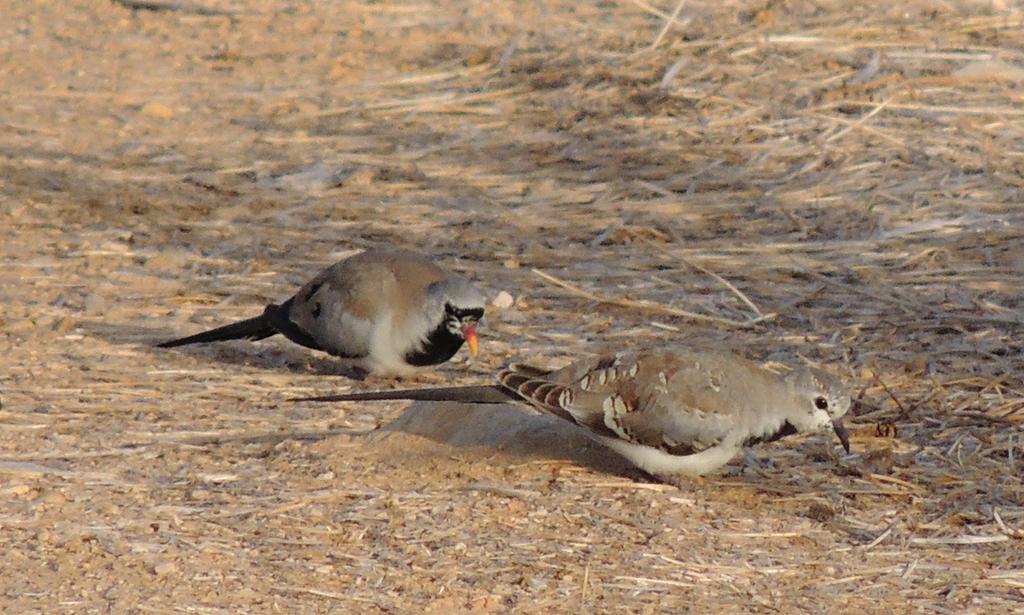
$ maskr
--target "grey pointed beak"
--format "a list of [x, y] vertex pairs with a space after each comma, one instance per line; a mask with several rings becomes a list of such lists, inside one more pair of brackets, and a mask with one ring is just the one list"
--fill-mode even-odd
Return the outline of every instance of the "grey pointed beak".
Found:
[[848, 432], [842, 422], [842, 419], [837, 419], [831, 423], [835, 433], [847, 454], [851, 452], [849, 436]]

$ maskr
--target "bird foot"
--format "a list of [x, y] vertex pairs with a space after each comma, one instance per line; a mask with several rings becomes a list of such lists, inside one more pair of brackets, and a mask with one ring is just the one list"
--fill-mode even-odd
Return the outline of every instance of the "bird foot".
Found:
[[702, 488], [705, 484], [705, 479], [701, 476], [694, 476], [677, 474], [673, 475], [662, 474], [654, 477], [657, 482], [673, 486], [682, 491], [691, 491]]
[[751, 449], [744, 449], [742, 464], [740, 470], [741, 475], [745, 470], [749, 469], [758, 474], [763, 476], [767, 471], [779, 469], [777, 463], [770, 459], [763, 459], [756, 456]]
[[363, 382], [371, 373], [357, 366], [346, 365], [342, 365], [335, 372], [340, 376]]

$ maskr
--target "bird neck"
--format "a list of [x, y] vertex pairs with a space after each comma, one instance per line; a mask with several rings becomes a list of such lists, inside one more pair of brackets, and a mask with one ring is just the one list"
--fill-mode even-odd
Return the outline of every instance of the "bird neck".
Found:
[[440, 364], [450, 359], [457, 352], [464, 342], [463, 337], [449, 330], [446, 322], [442, 320], [422, 341], [422, 343], [405, 354], [404, 359], [408, 364], [415, 366], [424, 366]]
[[789, 411], [799, 403], [792, 391], [792, 387], [787, 382], [780, 386], [766, 387], [760, 400], [755, 404], [756, 408], [751, 414], [747, 427], [749, 435], [743, 442], [744, 446], [749, 446], [761, 443], [772, 442], [786, 436], [798, 433], [799, 429], [788, 417]]

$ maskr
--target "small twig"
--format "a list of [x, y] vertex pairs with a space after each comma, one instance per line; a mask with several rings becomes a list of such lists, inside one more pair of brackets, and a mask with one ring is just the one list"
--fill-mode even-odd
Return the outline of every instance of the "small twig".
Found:
[[644, 11], [659, 18], [669, 20], [671, 15], [641, 0], [629, 0], [635, 5]]
[[746, 295], [730, 282], [720, 275], [680, 255], [672, 253], [664, 247], [644, 238], [644, 242], [650, 247], [658, 250], [667, 256], [674, 260], [679, 260], [688, 266], [697, 270], [713, 278], [732, 292], [755, 313], [759, 316], [764, 316], [760, 310]]
[[993, 508], [993, 517], [1000, 529], [1008, 536], [1014, 538], [1024, 538], [1024, 530], [1010, 528], [1005, 524], [1000, 515], [998, 508]]
[[325, 439], [339, 435], [365, 435], [375, 430], [330, 429], [315, 431], [294, 431], [248, 434], [244, 433], [236, 434], [231, 433], [202, 435], [180, 438], [173, 438], [159, 439], [152, 442], [137, 443], [138, 446], [146, 445], [173, 444], [202, 447], [207, 446], [218, 446], [228, 444], [274, 444], [288, 440], [308, 441]]
[[577, 296], [596, 302], [628, 308], [646, 310], [668, 314], [700, 321], [711, 322], [741, 328], [748, 328], [763, 321], [774, 318], [775, 314], [768, 314], [743, 322], [725, 318], [700, 314], [648, 301], [637, 301], [619, 298], [620, 299], [602, 297], [579, 288], [549, 274], [537, 269], [532, 269], [533, 273], [553, 284], [564, 289]]
[[379, 496], [380, 492], [372, 490], [341, 489], [331, 488], [313, 493], [307, 496], [283, 503], [271, 509], [263, 507], [256, 509], [247, 509], [225, 513], [223, 516], [242, 516], [248, 514], [266, 514], [272, 516], [279, 515], [314, 504], [322, 503], [344, 498], [362, 498]]
[[[1024, 116], [1024, 110], [1016, 107], [997, 107], [989, 105], [966, 106], [950, 105], [934, 105], [906, 103], [888, 105], [891, 109], [907, 111], [918, 111], [931, 114], [945, 113], [950, 114], [977, 115], [990, 115], [996, 117], [1019, 117]], [[829, 102], [819, 106], [813, 110], [822, 110], [845, 106], [876, 107], [879, 103], [868, 100], [851, 100], [845, 99], [840, 102]]]
[[585, 566], [583, 578], [581, 585], [581, 602], [586, 602], [587, 598], [588, 588], [590, 581], [590, 562], [588, 561]]
[[513, 497], [525, 499], [530, 499], [543, 497], [541, 493], [536, 491], [506, 487], [482, 483], [472, 483], [463, 489], [467, 491], [471, 491], [494, 494], [509, 497]]
[[114, 4], [119, 4], [131, 10], [144, 10], [156, 12], [162, 11], [188, 13], [205, 16], [235, 16], [235, 12], [218, 9], [210, 8], [189, 3], [177, 2], [167, 2], [156, 0], [111, 0]]
[[615, 482], [605, 482], [593, 483], [589, 485], [590, 487], [599, 488], [631, 489], [657, 491], [657, 492], [674, 491], [678, 490], [676, 486], [654, 483], [641, 483], [630, 481], [617, 481]]
[[1007, 452], [1008, 462], [1011, 472], [1015, 472], [1015, 459], [1014, 455], [1015, 443], [1014, 445], [1015, 438], [1015, 434], [1011, 432], [1008, 436]]
[[[663, 75], [659, 83], [659, 89], [664, 91], [669, 90], [672, 82], [678, 74], [689, 62], [689, 56], [682, 56], [668, 68]], [[661, 189], [653, 184], [641, 180], [637, 183], [645, 184], [654, 188], [654, 191], [665, 196], [673, 196], [670, 191]]]
[[888, 528], [872, 541], [866, 545], [864, 545], [864, 550], [869, 550], [873, 548], [879, 544], [892, 534], [892, 532], [895, 524], [891, 524]]
[[713, 278], [731, 291], [754, 312], [759, 316], [764, 316], [761, 311], [746, 295], [730, 282], [720, 275], [700, 265], [680, 256], [674, 256], [684, 263]]
[[335, 592], [331, 592], [319, 589], [294, 586], [277, 586], [273, 588], [278, 591], [290, 593], [303, 593], [315, 596], [337, 600], [360, 600], [360, 598]]
[[1005, 417], [999, 416], [993, 416], [980, 411], [957, 409], [949, 413], [953, 416], [977, 419], [977, 420], [988, 424], [1007, 425], [1013, 425], [1014, 421]]
[[906, 481], [893, 477], [871, 473], [867, 476], [874, 481], [888, 483], [902, 486], [914, 491], [921, 492], [925, 491], [922, 487]]
[[682, 582], [664, 579], [649, 578], [632, 576], [618, 575], [620, 576], [613, 577], [617, 580], [631, 581], [642, 584], [651, 584], [664, 585], [676, 587], [688, 588], [697, 587], [695, 583]]
[[877, 374], [874, 374], [874, 378], [899, 408], [900, 412], [894, 420], [906, 419], [909, 414], [908, 410], [904, 407], [900, 401], [881, 379]]
[[496, 65], [496, 68], [500, 70], [505, 70], [509, 66], [512, 57], [519, 45], [525, 37], [525, 34], [519, 33], [508, 42], [502, 52]]
[[681, 330], [680, 328], [669, 324], [653, 321], [648, 323], [650, 326], [655, 328], [673, 332], [680, 332]]
[[671, 27], [675, 23], [678, 16], [685, 4], [686, 0], [680, 0], [670, 17], [667, 19], [665, 24], [650, 47], [651, 50], [655, 49], [660, 43]]
[[37, 453], [29, 453], [14, 455], [7, 455], [4, 459], [0, 459], [0, 463], [11, 461], [41, 461], [54, 459], [65, 460], [74, 460], [126, 455], [134, 455], [148, 453], [147, 443], [139, 443], [115, 448], [86, 451], [52, 451]]
[[841, 137], [854, 129], [860, 128], [871, 118], [883, 110], [899, 97], [899, 93], [880, 103], [870, 111], [843, 129], [826, 139], [826, 143], [831, 142]]
[[0, 460], [0, 474], [33, 475], [40, 475], [49, 474], [64, 477], [75, 476], [75, 472], [59, 468], [26, 461]]
[[1003, 542], [1010, 540], [1010, 537], [1003, 535], [996, 535], [994, 536], [964, 536], [948, 537], [926, 538], [911, 538], [909, 542], [915, 545], [968, 545], [985, 544]]
[[913, 314], [919, 316], [923, 314], [934, 316], [934, 311], [922, 305], [900, 300], [891, 296], [871, 292], [857, 285], [839, 282], [818, 272], [804, 269], [795, 260], [793, 270], [802, 275], [808, 275], [833, 288], [838, 288], [867, 297], [885, 303], [897, 306], [905, 310], [908, 315]]

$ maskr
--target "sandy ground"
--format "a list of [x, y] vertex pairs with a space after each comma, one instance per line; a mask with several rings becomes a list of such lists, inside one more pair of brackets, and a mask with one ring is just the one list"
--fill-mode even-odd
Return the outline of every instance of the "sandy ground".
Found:
[[[865, 9], [848, 2], [687, 2], [670, 23], [676, 2], [183, 2], [168, 10], [133, 10], [124, 3], [8, 0], [0, 9], [0, 545], [0, 610], [6, 613], [487, 613], [624, 612], [1003, 613], [1024, 611], [1024, 384], [1024, 247], [1024, 13], [1004, 2], [899, 2]], [[382, 244], [417, 249], [515, 299], [514, 306], [487, 310], [482, 355], [397, 384], [476, 383], [513, 358], [551, 366], [606, 348], [678, 343], [727, 347], [773, 365], [816, 361], [844, 374], [863, 403], [851, 420], [852, 456], [821, 437], [792, 438], [758, 449], [763, 468], [733, 465], [682, 488], [648, 482], [615, 457], [555, 420], [512, 407], [287, 403], [290, 396], [396, 386], [377, 377], [358, 384], [337, 376], [332, 360], [276, 340], [164, 351], [151, 343], [257, 313], [331, 261]]]

